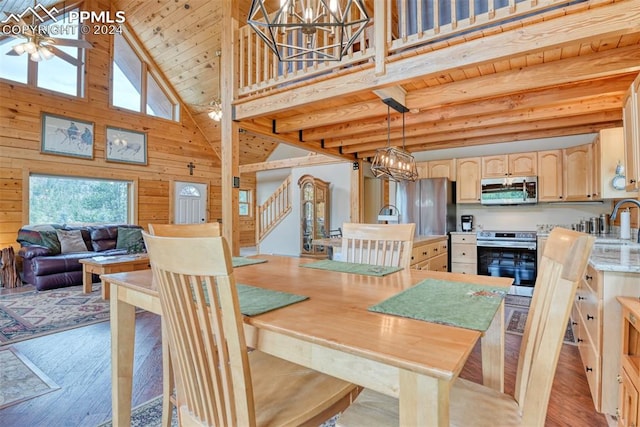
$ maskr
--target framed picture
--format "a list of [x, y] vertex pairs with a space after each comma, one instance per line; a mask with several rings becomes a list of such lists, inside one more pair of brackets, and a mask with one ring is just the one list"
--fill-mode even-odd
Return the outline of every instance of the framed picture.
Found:
[[86, 121], [43, 113], [42, 118], [41, 153], [45, 153], [93, 159], [94, 134], [94, 124]]
[[130, 163], [147, 165], [147, 145], [145, 133], [107, 126], [106, 131], [106, 138], [107, 140], [105, 150], [107, 161]]

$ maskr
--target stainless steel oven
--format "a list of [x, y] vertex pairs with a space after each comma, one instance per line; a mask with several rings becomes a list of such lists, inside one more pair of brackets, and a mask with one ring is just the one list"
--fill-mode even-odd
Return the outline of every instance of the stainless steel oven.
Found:
[[479, 231], [477, 235], [477, 258], [478, 274], [483, 275], [503, 277], [510, 277], [514, 279], [514, 285], [510, 292], [529, 296], [532, 294], [537, 272], [537, 239], [536, 232], [526, 231]]

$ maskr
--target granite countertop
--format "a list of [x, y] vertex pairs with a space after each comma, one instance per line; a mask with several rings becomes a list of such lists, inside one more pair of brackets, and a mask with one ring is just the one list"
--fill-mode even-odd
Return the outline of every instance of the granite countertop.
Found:
[[602, 271], [612, 271], [621, 272], [640, 273], [640, 244], [635, 243], [617, 244], [608, 244], [596, 242], [590, 258], [590, 264], [596, 269]]

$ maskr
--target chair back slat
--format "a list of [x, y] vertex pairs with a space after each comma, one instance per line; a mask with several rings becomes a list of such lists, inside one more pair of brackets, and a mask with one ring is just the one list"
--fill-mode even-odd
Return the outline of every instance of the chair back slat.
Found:
[[540, 263], [532, 300], [523, 335], [518, 364], [515, 392], [514, 396], [523, 413], [523, 426], [544, 426], [549, 399], [556, 368], [577, 286], [585, 270], [595, 238], [582, 233], [556, 227], [550, 234]]
[[148, 224], [149, 232], [152, 235], [168, 237], [217, 237], [221, 235], [220, 224], [217, 222], [213, 222], [209, 223], [185, 224]]
[[415, 230], [415, 224], [367, 224], [345, 223], [342, 228], [342, 261], [385, 266], [398, 266], [408, 269], [410, 264]]
[[161, 237], [143, 233], [149, 256], [155, 284], [158, 288], [175, 373], [182, 386], [178, 388], [181, 419], [212, 426], [242, 425], [255, 426], [255, 413], [252, 384], [247, 350], [229, 249], [223, 237]]

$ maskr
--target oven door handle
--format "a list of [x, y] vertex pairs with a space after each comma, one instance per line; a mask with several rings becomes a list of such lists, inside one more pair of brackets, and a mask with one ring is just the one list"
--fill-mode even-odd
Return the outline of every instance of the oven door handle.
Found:
[[512, 242], [506, 243], [503, 241], [477, 241], [477, 247], [501, 248], [508, 249], [512, 248], [521, 249], [536, 250], [538, 245], [534, 242], [526, 243], [518, 243]]

